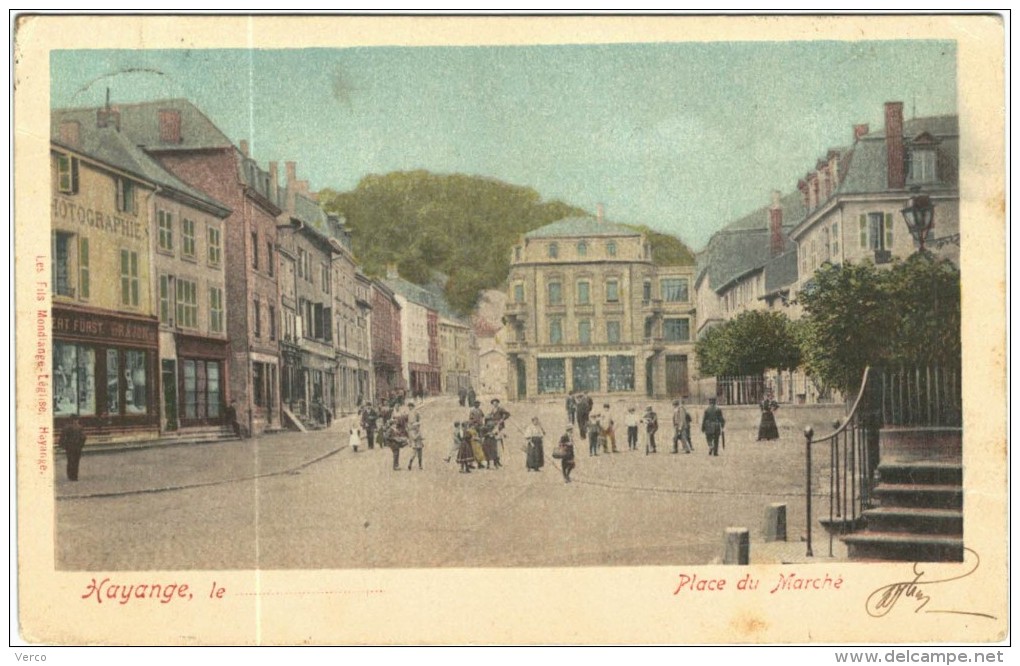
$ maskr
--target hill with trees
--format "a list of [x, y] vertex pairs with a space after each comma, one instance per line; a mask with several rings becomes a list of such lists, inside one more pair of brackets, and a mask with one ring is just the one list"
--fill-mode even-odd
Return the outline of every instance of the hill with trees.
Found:
[[[567, 217], [590, 215], [586, 211], [559, 201], [544, 201], [535, 189], [513, 185], [494, 179], [458, 174], [442, 175], [421, 170], [365, 176], [352, 191], [322, 190], [317, 197], [324, 210], [344, 216], [350, 229], [355, 253], [368, 275], [384, 276], [387, 265], [395, 263], [402, 277], [418, 284], [427, 284], [439, 273], [446, 276], [445, 289], [447, 299], [454, 308], [465, 315], [473, 308], [480, 292], [485, 289], [502, 289], [508, 273], [511, 250], [522, 234]], [[693, 253], [678, 239], [641, 227], [649, 235], [655, 263], [694, 263]]]

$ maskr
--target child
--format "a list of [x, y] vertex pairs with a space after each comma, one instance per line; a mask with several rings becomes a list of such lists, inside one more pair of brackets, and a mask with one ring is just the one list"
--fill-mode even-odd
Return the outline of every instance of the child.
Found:
[[349, 444], [353, 451], [355, 453], [359, 452], [361, 441], [361, 430], [359, 426], [355, 425], [350, 432]]

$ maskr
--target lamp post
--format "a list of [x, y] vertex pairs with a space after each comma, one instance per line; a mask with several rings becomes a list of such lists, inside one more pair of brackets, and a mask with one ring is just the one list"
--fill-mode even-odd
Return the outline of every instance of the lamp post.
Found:
[[925, 240], [934, 223], [934, 205], [928, 195], [920, 194], [916, 188], [914, 194], [909, 200], [906, 207], [901, 210], [907, 226], [911, 234], [918, 243], [920, 253], [925, 253]]

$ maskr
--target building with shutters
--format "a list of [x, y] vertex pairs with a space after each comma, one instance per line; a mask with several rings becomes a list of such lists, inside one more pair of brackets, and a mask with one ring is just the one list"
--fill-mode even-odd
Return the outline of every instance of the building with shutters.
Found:
[[507, 389], [510, 398], [518, 400], [560, 395], [576, 391], [609, 396], [677, 397], [690, 395], [691, 380], [696, 377], [694, 349], [695, 314], [693, 284], [694, 266], [659, 266], [654, 262], [652, 247], [642, 232], [595, 218], [567, 218], [525, 234], [511, 252], [503, 341], [507, 358]]

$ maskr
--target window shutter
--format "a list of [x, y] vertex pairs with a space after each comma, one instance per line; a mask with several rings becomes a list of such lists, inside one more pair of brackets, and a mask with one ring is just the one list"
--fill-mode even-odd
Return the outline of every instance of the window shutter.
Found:
[[884, 249], [891, 250], [893, 246], [893, 215], [890, 213], [885, 213], [885, 227], [884, 231], [885, 243]]
[[859, 219], [860, 247], [863, 249], [868, 249], [868, 222], [866, 214], [860, 214]]

